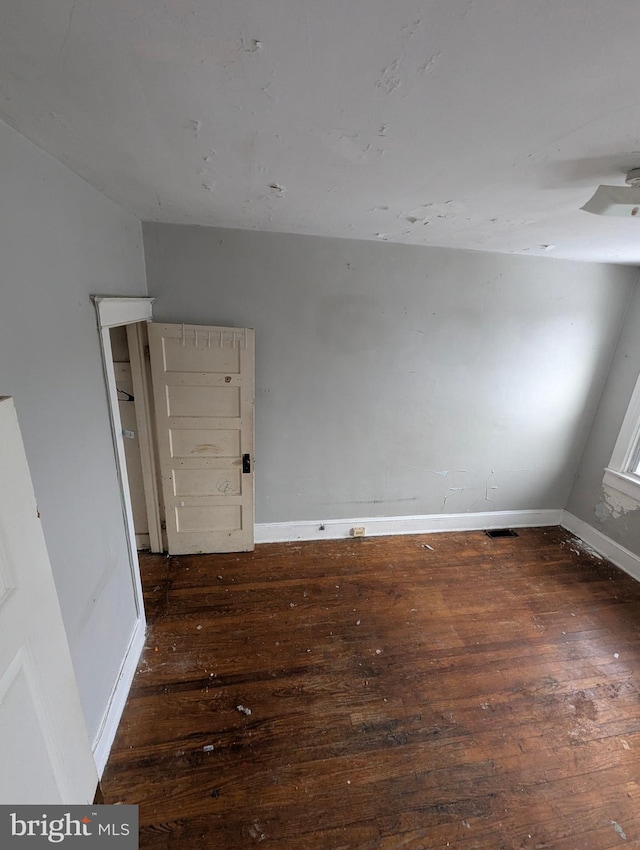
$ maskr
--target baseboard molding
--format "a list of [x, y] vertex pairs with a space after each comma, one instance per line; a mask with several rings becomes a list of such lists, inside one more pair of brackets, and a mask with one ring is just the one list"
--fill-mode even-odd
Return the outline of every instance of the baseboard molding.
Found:
[[640, 557], [633, 553], [590, 525], [569, 512], [564, 511], [561, 523], [562, 527], [576, 536], [609, 561], [623, 570], [635, 579], [640, 581]]
[[367, 537], [376, 536], [482, 530], [507, 527], [535, 527], [559, 525], [563, 514], [562, 509], [506, 511], [390, 517], [357, 518], [353, 519], [305, 521], [256, 524], [255, 529], [255, 543], [284, 542], [345, 538], [351, 536], [351, 529], [357, 526], [365, 526]]
[[99, 730], [93, 745], [93, 754], [99, 778], [101, 777], [107, 762], [131, 685], [134, 677], [145, 640], [145, 619], [138, 619], [135, 626], [105, 713]]

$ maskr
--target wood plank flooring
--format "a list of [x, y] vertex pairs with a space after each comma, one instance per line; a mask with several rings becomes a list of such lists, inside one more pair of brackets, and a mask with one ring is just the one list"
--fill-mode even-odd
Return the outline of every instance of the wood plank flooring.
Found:
[[247, 554], [172, 557], [142, 556], [141, 565], [150, 629], [146, 646], [103, 780], [104, 801], [140, 804], [141, 848], [233, 850], [256, 846], [288, 850], [436, 850], [443, 848], [590, 850], [640, 846], [640, 585], [606, 562], [587, 553], [562, 529], [527, 529], [516, 538], [490, 539], [481, 532], [264, 545]]

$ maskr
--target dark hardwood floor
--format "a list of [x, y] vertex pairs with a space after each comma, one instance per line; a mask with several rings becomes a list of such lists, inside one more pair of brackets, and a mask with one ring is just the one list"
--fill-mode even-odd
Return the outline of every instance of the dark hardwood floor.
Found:
[[481, 532], [265, 545], [248, 554], [173, 557], [143, 556], [141, 562], [150, 629], [147, 643], [103, 780], [104, 801], [140, 804], [141, 848], [232, 850], [256, 846], [291, 850], [431, 850], [442, 848], [597, 850], [640, 845], [640, 585], [615, 568], [585, 551], [562, 529], [528, 529], [515, 538], [490, 539]]

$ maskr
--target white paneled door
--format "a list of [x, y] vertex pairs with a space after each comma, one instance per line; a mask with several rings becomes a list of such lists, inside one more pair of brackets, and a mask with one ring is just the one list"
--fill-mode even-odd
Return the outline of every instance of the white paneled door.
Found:
[[0, 763], [0, 804], [90, 803], [93, 799], [98, 778], [85, 725], [68, 645], [14, 405], [11, 398], [0, 398]]
[[170, 554], [245, 551], [254, 549], [254, 330], [174, 324], [150, 323], [148, 327], [152, 378], [155, 403], [159, 461], [165, 510], [167, 543]]

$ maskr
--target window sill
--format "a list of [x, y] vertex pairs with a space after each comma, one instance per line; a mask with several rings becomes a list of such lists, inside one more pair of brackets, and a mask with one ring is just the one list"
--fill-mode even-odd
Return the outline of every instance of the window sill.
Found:
[[603, 484], [632, 499], [640, 505], [640, 477], [631, 474], [623, 473], [606, 467], [604, 474]]

